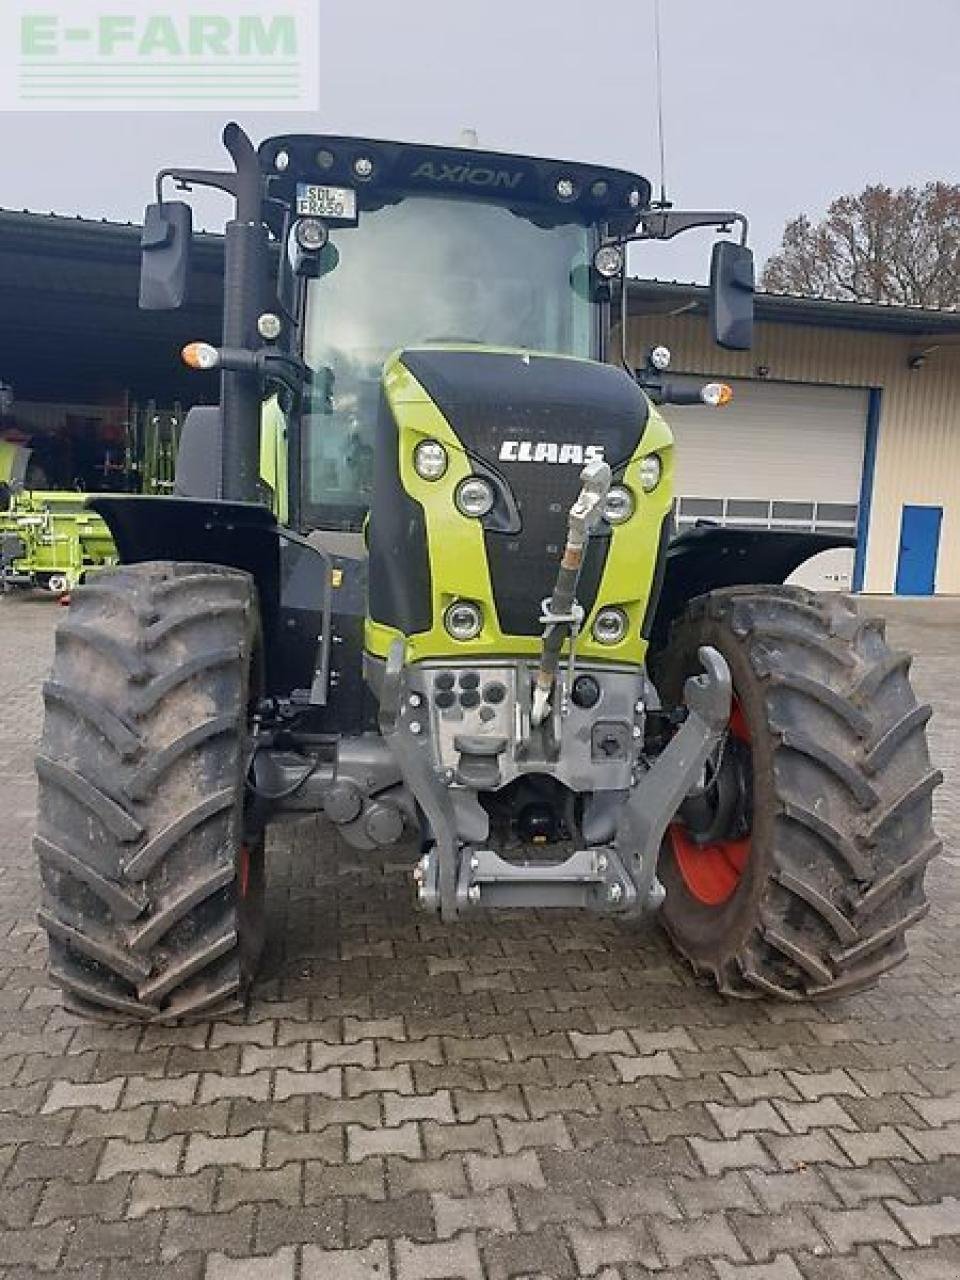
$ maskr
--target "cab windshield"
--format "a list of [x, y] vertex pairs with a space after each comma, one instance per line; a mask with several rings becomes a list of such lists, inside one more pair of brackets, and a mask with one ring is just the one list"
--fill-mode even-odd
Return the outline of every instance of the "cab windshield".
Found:
[[541, 227], [500, 207], [450, 199], [410, 197], [395, 205], [361, 215], [359, 226], [334, 230], [330, 236], [339, 261], [331, 272], [308, 283], [304, 335], [304, 358], [317, 377], [317, 389], [302, 422], [302, 517], [308, 527], [357, 528], [367, 510], [372, 479], [373, 437], [384, 361], [396, 348], [434, 342], [474, 343], [585, 357], [596, 356], [597, 323], [589, 292], [589, 268], [593, 230], [581, 225]]

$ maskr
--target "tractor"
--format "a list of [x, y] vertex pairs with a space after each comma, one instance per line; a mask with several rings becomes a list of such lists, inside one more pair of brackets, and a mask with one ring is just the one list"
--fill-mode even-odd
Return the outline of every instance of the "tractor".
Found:
[[344, 842], [371, 857], [399, 842], [410, 854], [412, 903], [446, 921], [513, 909], [582, 909], [631, 925], [657, 912], [678, 951], [727, 996], [814, 1000], [863, 990], [905, 957], [905, 934], [926, 912], [924, 871], [936, 851], [926, 721], [908, 682], [909, 655], [887, 647], [881, 622], [862, 619], [848, 599], [784, 585], [794, 569], [841, 537], [707, 526], [673, 534], [674, 443], [662, 405], [723, 406], [729, 387], [671, 373], [668, 351], [656, 347], [639, 370], [627, 363], [625, 255], [630, 244], [669, 239], [693, 227], [715, 228], [710, 291], [713, 334], [719, 345], [742, 350], [752, 342], [754, 273], [745, 217], [734, 211], [685, 212], [655, 201], [643, 176], [606, 167], [478, 150], [315, 135], [276, 136], [256, 148], [236, 124], [222, 138], [232, 163], [221, 170], [164, 168], [143, 225], [140, 306], [182, 307], [188, 290], [192, 209], [167, 189], [213, 188], [229, 194], [222, 335], [199, 335], [182, 353], [190, 367], [220, 372], [220, 403], [192, 408], [184, 425], [172, 495], [92, 497], [117, 546], [120, 564], [89, 575], [58, 629], [39, 757], [38, 855], [51, 975], [71, 1009], [87, 1016], [160, 1022], [213, 1017], [242, 1006], [261, 952], [268, 827], [321, 812]]

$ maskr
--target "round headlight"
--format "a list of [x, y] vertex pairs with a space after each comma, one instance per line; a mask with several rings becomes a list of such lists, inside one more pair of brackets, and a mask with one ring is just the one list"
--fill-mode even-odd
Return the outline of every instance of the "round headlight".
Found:
[[448, 607], [444, 614], [444, 625], [449, 635], [454, 639], [460, 641], [468, 641], [474, 639], [480, 632], [482, 625], [482, 616], [480, 608], [474, 603], [467, 601], [457, 601]]
[[495, 492], [492, 485], [485, 478], [474, 476], [461, 481], [455, 492], [455, 505], [462, 515], [479, 519], [487, 515], [493, 507], [495, 500]]
[[353, 166], [353, 170], [356, 177], [362, 180], [368, 179], [372, 176], [374, 167], [372, 159], [367, 156], [358, 156], [354, 161]]
[[604, 505], [603, 512], [604, 519], [611, 525], [619, 525], [625, 523], [635, 512], [635, 503], [633, 495], [628, 487], [620, 485], [614, 485], [609, 491]]
[[605, 279], [611, 279], [621, 274], [624, 263], [623, 251], [617, 245], [605, 245], [597, 249], [593, 259], [594, 267], [598, 274]]
[[280, 335], [282, 331], [282, 323], [279, 316], [274, 313], [265, 312], [258, 318], [257, 325], [258, 332], [262, 338], [268, 341], [275, 341]]
[[446, 472], [448, 465], [448, 453], [442, 444], [434, 440], [426, 440], [418, 443], [413, 454], [414, 467], [418, 475], [423, 479], [430, 481], [440, 480]]
[[626, 636], [629, 624], [627, 615], [623, 610], [617, 607], [605, 607], [598, 612], [594, 621], [592, 629], [594, 639], [600, 644], [611, 645], [620, 643]]
[[568, 177], [560, 177], [556, 183], [556, 191], [559, 199], [566, 201], [574, 199], [577, 193], [577, 189], [573, 180]]
[[669, 368], [672, 357], [671, 351], [665, 345], [657, 345], [650, 351], [650, 364], [658, 371], [665, 371]]
[[651, 493], [659, 485], [662, 475], [662, 461], [659, 455], [654, 453], [649, 455], [642, 459], [639, 469], [639, 474], [641, 486], [645, 493]]
[[278, 172], [284, 172], [289, 168], [290, 160], [289, 154], [286, 150], [282, 150], [276, 153], [274, 161], [274, 166]]
[[295, 225], [294, 233], [296, 241], [300, 248], [307, 252], [318, 252], [326, 246], [329, 236], [328, 228], [324, 222], [315, 218], [300, 218]]

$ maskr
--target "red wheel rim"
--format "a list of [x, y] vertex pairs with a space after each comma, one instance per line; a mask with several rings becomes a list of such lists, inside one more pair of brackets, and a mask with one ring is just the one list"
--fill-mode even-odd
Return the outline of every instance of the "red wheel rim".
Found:
[[[751, 837], [719, 841], [704, 845], [696, 844], [682, 823], [671, 824], [669, 831], [670, 844], [681, 877], [688, 892], [699, 902], [707, 906], [717, 907], [728, 901], [737, 890], [750, 857]], [[750, 743], [749, 730], [739, 701], [734, 698], [728, 729], [730, 736], [744, 743]]]
[[238, 883], [239, 895], [241, 899], [246, 898], [249, 885], [250, 863], [250, 855], [248, 846], [243, 843], [240, 847], [238, 865]]

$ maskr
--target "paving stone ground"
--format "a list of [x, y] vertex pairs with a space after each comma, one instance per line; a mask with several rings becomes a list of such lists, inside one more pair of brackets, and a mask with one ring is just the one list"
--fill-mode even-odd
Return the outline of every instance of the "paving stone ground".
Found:
[[509, 1277], [692, 1280], [959, 1280], [960, 1261], [960, 607], [942, 604], [899, 614], [889, 626], [894, 642], [916, 650], [915, 683], [935, 708], [932, 747], [946, 778], [936, 803], [947, 852], [929, 873], [932, 913], [913, 933], [910, 959], [873, 993], [818, 1008], [724, 1002], [676, 961], [656, 923], [629, 926], [569, 915], [530, 914], [449, 929], [412, 911], [407, 862], [339, 851], [321, 826], [306, 822], [277, 838], [270, 873], [270, 950], [247, 1017], [223, 1023], [141, 1030], [84, 1025], [65, 1013], [44, 976], [44, 945], [33, 919], [38, 895], [30, 842], [35, 794], [31, 764], [57, 606], [17, 597], [0, 605], [0, 1276], [103, 1280], [505, 1280]]

